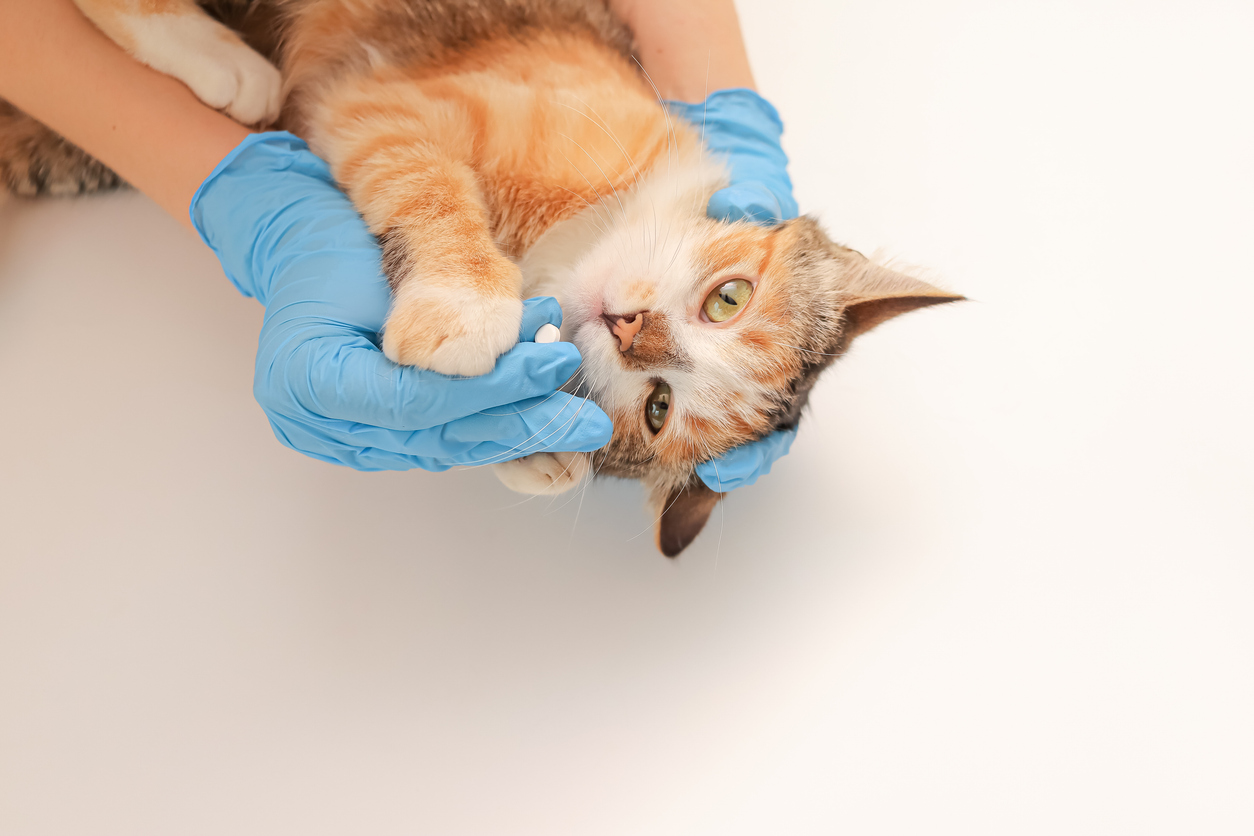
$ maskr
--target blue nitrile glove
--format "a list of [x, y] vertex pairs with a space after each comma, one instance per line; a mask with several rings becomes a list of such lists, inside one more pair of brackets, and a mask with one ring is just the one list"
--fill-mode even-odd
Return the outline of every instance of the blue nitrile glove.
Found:
[[[776, 109], [755, 92], [745, 88], [716, 91], [704, 103], [666, 102], [667, 108], [702, 131], [705, 143], [710, 151], [725, 158], [730, 174], [730, 186], [713, 194], [706, 210], [711, 217], [729, 221], [742, 220], [770, 224], [796, 217], [798, 209], [787, 172], [787, 157], [780, 144], [783, 126]], [[709, 488], [721, 492], [751, 484], [760, 476], [766, 474], [777, 459], [787, 453], [796, 435], [796, 429], [774, 433], [763, 439], [733, 449], [719, 459], [698, 464], [695, 472]]]
[[250, 135], [220, 163], [192, 197], [191, 222], [219, 259], [228, 277], [243, 294], [255, 297], [266, 306], [255, 370], [254, 392], [281, 443], [312, 457], [362, 470], [446, 469], [453, 466], [499, 462], [542, 450], [592, 451], [608, 443], [613, 429], [609, 418], [594, 403], [556, 391], [579, 367], [580, 355], [571, 343], [535, 344], [534, 334], [543, 323], [561, 324], [561, 309], [551, 297], [526, 301], [518, 345], [499, 358], [493, 371], [481, 377], [461, 379], [391, 363], [379, 350], [378, 341], [390, 304], [390, 291], [382, 272], [380, 247], [346, 197], [335, 185], [326, 164], [292, 134], [279, 132]]
[[699, 463], [696, 468], [697, 474], [708, 487], [718, 492], [724, 492], [752, 484], [760, 477], [767, 474], [776, 460], [787, 454], [798, 433], [795, 429], [777, 431], [759, 440], [732, 449], [718, 459]]
[[707, 208], [710, 217], [733, 221], [740, 219], [769, 224], [797, 217], [798, 211], [787, 169], [788, 159], [779, 142], [784, 128], [775, 108], [754, 91], [746, 88], [735, 88], [714, 92], [703, 103], [665, 102], [668, 110], [684, 119], [700, 131], [709, 150], [726, 161], [730, 172], [730, 186], [713, 194]]

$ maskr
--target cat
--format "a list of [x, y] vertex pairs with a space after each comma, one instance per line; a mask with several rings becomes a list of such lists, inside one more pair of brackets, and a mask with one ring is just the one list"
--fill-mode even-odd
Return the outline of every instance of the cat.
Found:
[[[596, 474], [639, 479], [649, 488], [659, 550], [675, 557], [696, 538], [721, 496], [695, 475], [695, 465], [779, 429], [795, 428], [817, 377], [858, 335], [903, 312], [963, 298], [872, 262], [857, 252], [832, 242], [811, 217], [765, 226], [708, 219], [706, 202], [729, 181], [724, 165], [705, 150], [699, 130], [669, 115], [632, 53], [632, 35], [600, 0], [75, 0], [87, 16], [136, 58], [185, 82], [201, 99], [246, 123], [281, 126], [301, 136], [324, 159], [379, 241], [394, 300], [382, 337], [382, 350], [394, 361], [453, 375], [482, 375], [515, 343], [524, 298], [554, 295], [565, 310], [561, 336], [579, 347], [584, 364], [566, 388], [597, 403], [614, 421], [612, 441], [594, 453], [539, 453], [493, 466], [505, 485], [526, 494], [560, 494]], [[0, 107], [0, 174], [17, 193], [70, 193], [117, 185], [116, 175], [9, 106]]]

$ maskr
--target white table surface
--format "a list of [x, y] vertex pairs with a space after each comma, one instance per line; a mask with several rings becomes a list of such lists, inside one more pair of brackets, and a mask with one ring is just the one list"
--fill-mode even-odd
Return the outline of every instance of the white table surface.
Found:
[[977, 301], [907, 316], [870, 334], [819, 386], [795, 449], [761, 484], [734, 493], [698, 542], [675, 563], [654, 552], [641, 492], [633, 483], [597, 483], [582, 501], [518, 500], [488, 472], [363, 474], [320, 464], [280, 447], [250, 393], [259, 306], [237, 296], [204, 246], [138, 194], [3, 204], [0, 218], [0, 833], [17, 835], [488, 834], [1233, 834], [1254, 832], [1254, 406], [1251, 384], [1254, 6], [1225, 2], [805, 2], [740, 4], [762, 89], [783, 112], [799, 201], [845, 243], [919, 264]]

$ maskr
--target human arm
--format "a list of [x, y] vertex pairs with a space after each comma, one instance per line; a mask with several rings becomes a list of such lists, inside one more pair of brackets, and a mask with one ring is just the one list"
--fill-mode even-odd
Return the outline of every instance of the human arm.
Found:
[[185, 85], [132, 59], [80, 13], [70, 0], [0, 0], [0, 96], [96, 157], [153, 200], [186, 227], [192, 228], [187, 210], [194, 192], [219, 162], [249, 134], [248, 130], [228, 117], [203, 105]]
[[630, 27], [635, 37], [639, 60], [663, 99], [693, 102], [703, 101], [711, 91], [739, 88], [756, 89], [733, 0], [611, 0], [610, 6]]

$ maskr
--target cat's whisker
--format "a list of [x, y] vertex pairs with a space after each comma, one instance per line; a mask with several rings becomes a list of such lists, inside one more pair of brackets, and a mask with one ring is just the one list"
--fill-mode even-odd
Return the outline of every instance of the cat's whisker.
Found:
[[519, 501], [505, 506], [499, 506], [498, 510], [512, 510], [520, 507], [539, 498], [543, 494], [532, 494]]
[[542, 406], [558, 394], [562, 390], [556, 390], [548, 396], [545, 396], [543, 400], [524, 409], [508, 412], [489, 412], [486, 410], [480, 410], [474, 414], [497, 416], [520, 415]]
[[804, 352], [821, 356], [832, 357], [841, 357], [849, 352], [827, 353], [816, 351], [799, 346], [787, 344], [788, 343], [777, 343], [780, 345]]
[[634, 184], [638, 187], [642, 175], [631, 156], [610, 128], [607, 121], [591, 105], [572, 93], [572, 97], [595, 115], [595, 120], [586, 112], [573, 107], [568, 104], [554, 100], [556, 104], [566, 107], [582, 115], [603, 131], [614, 143], [623, 155], [633, 173]]
[[591, 477], [585, 477], [584, 483], [579, 492], [579, 502], [577, 506], [575, 518], [573, 522], [568, 540], [568, 546], [573, 543], [573, 539], [576, 531], [579, 518], [581, 514], [583, 501], [587, 491], [587, 486], [591, 481]]
[[593, 210], [593, 218], [598, 228], [604, 236], [609, 236], [610, 230], [607, 219], [601, 217], [601, 212], [604, 211], [603, 207], [588, 201], [586, 197], [571, 189], [564, 187], [558, 187], [583, 201], [589, 208]]
[[564, 190], [582, 200], [585, 204], [587, 208], [592, 210], [592, 214], [589, 218], [602, 236], [610, 236], [610, 231], [609, 223], [613, 219], [608, 219], [602, 216], [603, 209], [598, 205], [588, 201], [586, 197], [570, 189], [564, 189]]
[[[583, 171], [563, 152], [559, 150], [559, 152], [562, 156], [579, 174], [589, 186], [597, 197], [599, 204], [608, 211], [612, 211], [605, 203], [604, 199], [600, 192]], [[625, 216], [625, 208], [623, 211]]]
[[[550, 433], [541, 440], [538, 444], [547, 444], [560, 432], [564, 433], [555, 440], [559, 441], [566, 436], [573, 427], [573, 425], [586, 404], [591, 401], [590, 397], [577, 395], [576, 393], [575, 397], [581, 397], [581, 402], [571, 417], [561, 425], [554, 432]], [[555, 416], [550, 421], [535, 434], [530, 438], [533, 438], [541, 432], [559, 416]], [[590, 383], [587, 387], [589, 396], [593, 390]], [[523, 445], [518, 445], [515, 449], [522, 449]], [[478, 467], [483, 465], [474, 465]]]
[[[586, 475], [583, 479], [576, 494], [572, 494], [563, 504], [553, 511], [560, 511], [572, 502], [577, 496], [582, 507], [583, 498], [591, 484], [599, 474], [601, 468], [607, 460], [603, 457], [600, 465], [598, 465]], [[590, 456], [597, 451], [593, 451], [587, 454]], [[578, 513], [575, 520], [577, 524]]]
[[626, 218], [627, 214], [624, 204], [613, 181], [597, 161], [585, 147], [574, 139], [564, 134], [557, 134], [568, 140], [585, 153], [597, 168], [599, 172], [609, 186], [618, 204], [624, 218]]
[[534, 446], [530, 442], [543, 434], [545, 429], [560, 417], [561, 412], [554, 416], [542, 427], [526, 439], [505, 451], [481, 460], [460, 463], [459, 468], [479, 467], [504, 462], [516, 457], [512, 454], [525, 450], [530, 446], [538, 447], [548, 442], [557, 433], [568, 427], [575, 421], [583, 407], [585, 400], [568, 420], [559, 425], [558, 429], [542, 438]]
[[667, 128], [668, 156], [668, 176], [672, 170], [672, 151], [676, 150], [677, 141], [670, 115], [660, 91], [647, 71], [636, 56], [632, 55], [633, 59], [641, 70], [654, 92], [659, 105], [663, 110]]
[[671, 259], [666, 268], [665, 272], [669, 273], [680, 253], [687, 236], [686, 233], [681, 233], [674, 252]]
[[[725, 506], [726, 498], [719, 501], [720, 519], [720, 533], [716, 548], [716, 553], [713, 574], [717, 575], [719, 560], [721, 553], [721, 544], [723, 540], [725, 521]], [[711, 465], [714, 469], [718, 486], [718, 493], [725, 493], [722, 489], [721, 476], [718, 470], [716, 461], [711, 458]]]
[[[566, 507], [575, 498], [575, 493], [568, 497], [566, 501], [556, 508], [551, 507], [562, 494], [552, 494], [550, 497], [549, 506], [545, 512], [546, 516], [559, 511]], [[559, 476], [564, 476], [570, 472], [570, 468], [577, 459], [572, 458], [570, 463], [560, 472]]]
[[657, 516], [649, 526], [626, 540], [629, 542], [635, 539], [653, 529], [662, 519], [669, 510], [678, 500], [682, 494], [682, 489], [676, 491], [675, 497], [671, 501]]

